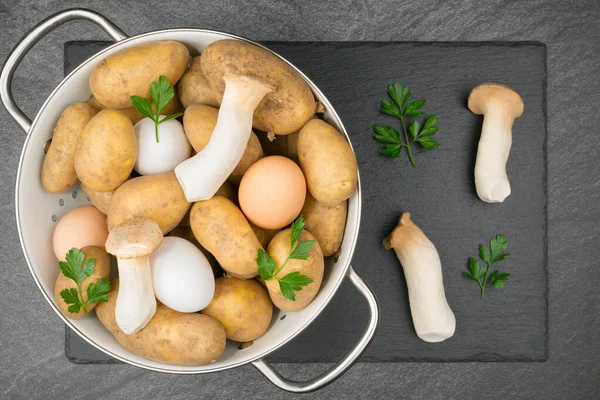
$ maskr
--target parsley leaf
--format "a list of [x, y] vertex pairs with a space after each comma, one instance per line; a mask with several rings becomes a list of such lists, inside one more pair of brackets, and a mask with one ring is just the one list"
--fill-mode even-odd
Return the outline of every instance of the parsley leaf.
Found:
[[313, 283], [313, 280], [297, 271], [288, 274], [281, 278], [277, 276], [290, 259], [305, 260], [309, 258], [309, 253], [317, 240], [310, 240], [298, 241], [305, 227], [305, 219], [300, 215], [292, 224], [290, 230], [290, 253], [281, 266], [277, 270], [276, 261], [261, 248], [258, 249], [256, 261], [259, 267], [257, 272], [264, 281], [274, 279], [278, 281], [281, 293], [288, 300], [295, 301], [295, 292], [300, 290], [307, 285]]
[[139, 113], [152, 120], [155, 125], [155, 132], [156, 142], [159, 143], [158, 126], [162, 123], [168, 121], [183, 115], [183, 113], [178, 113], [165, 116], [161, 119], [161, 113], [163, 109], [174, 96], [174, 90], [165, 75], [162, 75], [150, 84], [150, 92], [156, 111], [153, 110], [150, 100], [137, 96], [130, 96], [133, 105]]
[[490, 246], [489, 250], [484, 244], [479, 244], [479, 256], [486, 265], [486, 268], [481, 268], [479, 262], [473, 257], [469, 257], [469, 271], [463, 273], [463, 277], [477, 282], [481, 290], [481, 298], [484, 299], [486, 287], [493, 286], [498, 289], [504, 288], [505, 283], [510, 277], [510, 273], [502, 273], [497, 270], [491, 272], [491, 266], [495, 263], [503, 260], [511, 254], [503, 252], [507, 249], [508, 244], [504, 235], [498, 235], [490, 240]]
[[59, 266], [64, 276], [74, 281], [78, 288], [63, 289], [60, 293], [61, 298], [69, 305], [68, 312], [73, 313], [78, 313], [82, 308], [86, 316], [88, 315], [87, 306], [89, 304], [108, 301], [108, 293], [111, 287], [109, 279], [100, 279], [95, 283], [91, 282], [87, 289], [88, 301], [83, 300], [82, 284], [85, 279], [93, 275], [95, 268], [95, 259], [89, 259], [85, 260], [85, 253], [75, 248], [71, 248], [65, 256], [65, 261], [59, 261]]
[[438, 119], [437, 115], [431, 115], [427, 117], [422, 128], [416, 118], [409, 124], [408, 117], [415, 117], [423, 115], [424, 113], [421, 109], [425, 104], [425, 100], [418, 100], [410, 101], [411, 93], [407, 87], [399, 83], [388, 85], [387, 92], [389, 97], [393, 102], [383, 99], [381, 105], [380, 112], [400, 119], [402, 128], [404, 135], [404, 141], [401, 139], [400, 134], [395, 128], [385, 125], [373, 125], [374, 139], [386, 145], [379, 151], [384, 155], [390, 157], [399, 157], [402, 147], [406, 147], [411, 164], [415, 167], [416, 165], [411, 147], [416, 142], [420, 144], [424, 150], [430, 150], [439, 146], [441, 144], [429, 137], [438, 131], [436, 124]]

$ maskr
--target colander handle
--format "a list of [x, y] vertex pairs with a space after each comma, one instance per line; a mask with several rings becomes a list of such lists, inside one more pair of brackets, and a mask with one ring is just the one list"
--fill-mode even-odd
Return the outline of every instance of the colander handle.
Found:
[[372, 290], [368, 285], [358, 274], [351, 265], [346, 275], [365, 298], [368, 304], [370, 312], [370, 319], [366, 329], [357, 343], [351, 351], [338, 363], [333, 367], [321, 375], [307, 381], [299, 382], [290, 380], [281, 376], [265, 359], [260, 359], [252, 363], [262, 374], [274, 384], [280, 388], [287, 391], [297, 393], [307, 393], [321, 388], [331, 383], [345, 373], [357, 360], [371, 342], [376, 330], [379, 320], [379, 307], [377, 299]]
[[42, 21], [21, 39], [10, 53], [3, 67], [0, 77], [0, 97], [5, 107], [14, 120], [20, 125], [23, 130], [27, 133], [31, 126], [31, 121], [17, 105], [12, 95], [11, 86], [13, 74], [23, 58], [34, 45], [43, 37], [48, 33], [57, 27], [68, 21], [80, 19], [84, 19], [94, 22], [98, 25], [110, 36], [116, 41], [124, 40], [128, 37], [123, 31], [99, 13], [87, 9], [79, 8], [61, 11], [55, 14]]

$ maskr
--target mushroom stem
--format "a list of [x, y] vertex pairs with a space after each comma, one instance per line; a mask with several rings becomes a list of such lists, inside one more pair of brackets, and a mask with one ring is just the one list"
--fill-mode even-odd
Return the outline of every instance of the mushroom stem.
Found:
[[506, 171], [506, 166], [510, 151], [512, 142], [512, 131], [513, 119], [506, 119], [500, 110], [493, 109], [484, 115], [481, 137], [479, 142], [475, 168], [475, 181], [477, 193], [481, 200], [491, 203], [503, 202], [505, 198], [509, 196], [511, 192], [511, 188]]
[[417, 334], [424, 342], [441, 342], [453, 336], [456, 324], [455, 317], [447, 302], [444, 289], [441, 262], [435, 246], [415, 224], [411, 221], [409, 213], [403, 213], [396, 228], [392, 232], [384, 241], [384, 247], [388, 250], [393, 249], [402, 265], [407, 285], [412, 319]]
[[207, 146], [195, 156], [179, 164], [175, 169], [175, 173], [184, 191], [187, 200], [191, 202], [206, 200], [212, 197], [233, 171], [243, 156], [251, 134], [254, 111], [265, 95], [274, 90], [271, 86], [257, 79], [243, 75], [229, 74], [224, 77], [226, 86], [216, 125]]
[[137, 332], [145, 326], [151, 319], [155, 313], [157, 307], [153, 289], [152, 272], [149, 257], [124, 259], [119, 257], [118, 261], [118, 266], [120, 286], [119, 294], [116, 302], [115, 315], [116, 321], [122, 331], [127, 334], [132, 334]]

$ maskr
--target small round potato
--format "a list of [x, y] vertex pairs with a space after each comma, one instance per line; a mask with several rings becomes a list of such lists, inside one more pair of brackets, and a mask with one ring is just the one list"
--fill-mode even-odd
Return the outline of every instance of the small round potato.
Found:
[[331, 206], [323, 204], [318, 201], [308, 192], [306, 198], [301, 214], [305, 220], [305, 229], [315, 236], [322, 250], [325, 257], [334, 255], [341, 245], [346, 223], [347, 211], [347, 201]]
[[181, 102], [186, 109], [193, 104], [204, 104], [216, 107], [218, 107], [219, 103], [216, 99], [208, 82], [202, 73], [201, 66], [201, 55], [192, 58], [191, 65], [178, 82], [177, 87], [180, 97]]
[[[289, 300], [282, 295], [278, 281], [275, 279], [266, 280], [266, 285], [271, 299], [276, 307], [284, 311], [298, 311], [306, 307], [312, 301], [319, 291], [322, 281], [324, 270], [324, 260], [322, 251], [318, 242], [315, 242], [310, 252], [307, 260], [290, 259], [281, 270], [276, 277], [284, 277], [290, 273], [297, 272], [313, 280], [313, 282], [301, 288], [301, 290], [295, 292], [295, 301]], [[267, 253], [273, 258], [276, 264], [276, 268], [280, 268], [290, 254], [290, 237], [291, 229], [286, 229], [277, 234], [271, 241], [268, 247]], [[314, 236], [305, 230], [300, 236], [299, 241], [310, 240], [316, 240]]]
[[267, 291], [261, 284], [254, 280], [243, 280], [227, 277], [223, 277], [215, 279], [215, 291], [213, 299], [207, 307], [200, 312], [204, 314], [213, 317], [223, 325], [228, 339], [240, 342], [252, 341], [262, 336], [267, 330], [271, 322], [273, 307]]
[[151, 100], [150, 91], [150, 84], [162, 75], [166, 76], [171, 86], [174, 86], [184, 73], [190, 62], [190, 53], [184, 44], [174, 41], [155, 41], [134, 46], [121, 50], [109, 56], [93, 69], [89, 79], [89, 86], [94, 96], [100, 104], [107, 108], [114, 109], [132, 109], [131, 96], [135, 95]]
[[41, 184], [46, 191], [57, 194], [64, 192], [77, 182], [77, 177], [74, 162], [75, 154], [80, 137], [86, 125], [97, 113], [96, 109], [85, 103], [76, 103], [67, 107], [61, 115], [54, 129], [52, 141], [45, 156], [42, 166], [41, 175]]
[[158, 223], [164, 235], [175, 228], [186, 214], [190, 206], [178, 181], [173, 171], [160, 174], [141, 176], [128, 180], [115, 191], [108, 216], [108, 225], [109, 231], [115, 226], [134, 217], [142, 217], [150, 219]]
[[222, 77], [227, 73], [249, 75], [262, 80], [275, 87], [275, 91], [266, 95], [256, 109], [254, 114], [253, 127], [264, 132], [272, 132], [279, 135], [287, 135], [298, 130], [315, 114], [316, 104], [309, 86], [304, 80], [294, 69], [272, 53], [256, 45], [238, 40], [220, 40], [208, 45], [202, 54], [201, 61], [201, 69], [218, 101], [222, 99], [225, 89], [225, 83]]
[[79, 180], [92, 190], [102, 192], [109, 192], [116, 189], [129, 178], [136, 159], [136, 138], [132, 123], [125, 115], [115, 110], [103, 110], [93, 117], [85, 127], [82, 133], [76, 149], [74, 160], [75, 169]]
[[[199, 104], [193, 104], [186, 109], [183, 119], [184, 131], [189, 141], [196, 152], [203, 150], [209, 142], [217, 122], [218, 113], [218, 109], [207, 105]], [[245, 151], [241, 159], [231, 174], [231, 178], [238, 183], [241, 178], [251, 165], [263, 157], [263, 151], [260, 143], [256, 135], [252, 132]]]
[[[90, 259], [95, 259], [94, 272], [91, 276], [84, 279], [81, 285], [82, 295], [84, 301], [88, 301], [87, 289], [91, 283], [95, 283], [101, 279], [108, 279], [110, 274], [111, 268], [110, 256], [104, 249], [96, 246], [87, 246], [81, 249], [85, 256], [84, 263]], [[83, 309], [76, 313], [71, 313], [67, 310], [69, 306], [60, 295], [60, 292], [66, 289], [77, 289], [76, 282], [69, 278], [67, 278], [61, 271], [56, 280], [54, 293], [56, 302], [62, 314], [71, 319], [79, 319], [85, 316]], [[93, 310], [97, 303], [93, 303], [86, 306], [88, 313]]]
[[349, 144], [335, 128], [320, 119], [313, 119], [306, 124], [300, 132], [297, 145], [299, 162], [306, 178], [307, 186], [311, 195], [320, 202], [326, 205], [336, 205], [348, 199], [356, 191], [358, 176], [356, 158]]
[[117, 340], [124, 348], [146, 359], [170, 364], [198, 366], [214, 362], [223, 354], [226, 344], [226, 337], [224, 329], [219, 322], [209, 316], [197, 313], [183, 313], [172, 310], [163, 304], [159, 304], [153, 317], [145, 327], [136, 333], [127, 335], [118, 327], [115, 317], [115, 310], [119, 284], [117, 280], [113, 280], [107, 303], [100, 303], [96, 309], [97, 317], [103, 325]]
[[241, 211], [229, 200], [220, 196], [215, 196], [208, 200], [195, 202], [190, 215], [190, 222], [194, 235], [200, 244], [215, 256], [222, 268], [232, 276], [242, 279], [250, 279], [258, 274], [258, 266], [256, 262], [258, 250], [262, 247], [249, 223]]

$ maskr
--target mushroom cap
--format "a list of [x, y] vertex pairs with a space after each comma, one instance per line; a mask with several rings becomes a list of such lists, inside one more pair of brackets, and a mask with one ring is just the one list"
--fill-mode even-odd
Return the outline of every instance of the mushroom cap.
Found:
[[485, 114], [490, 106], [502, 110], [509, 116], [516, 119], [522, 115], [524, 108], [524, 104], [522, 99], [518, 93], [513, 89], [507, 86], [498, 83], [488, 82], [479, 85], [473, 88], [468, 98], [468, 107], [474, 114]]
[[147, 256], [159, 247], [163, 239], [163, 235], [159, 226], [155, 221], [145, 218], [133, 218], [113, 227], [109, 234], [105, 245], [106, 251], [122, 259], [138, 258]]

